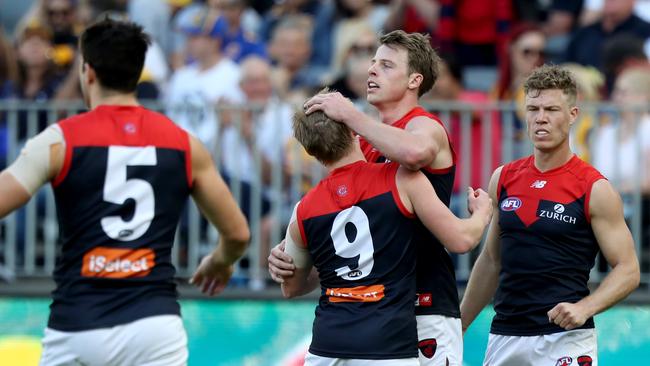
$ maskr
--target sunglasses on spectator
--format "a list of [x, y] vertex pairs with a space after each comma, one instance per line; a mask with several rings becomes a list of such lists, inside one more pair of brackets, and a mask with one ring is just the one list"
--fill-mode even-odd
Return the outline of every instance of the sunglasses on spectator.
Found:
[[58, 16], [62, 16], [66, 17], [70, 15], [72, 11], [71, 7], [66, 9], [48, 9], [47, 12], [48, 16], [51, 17]]
[[353, 53], [359, 53], [372, 54], [375, 52], [376, 46], [375, 44], [369, 45], [354, 44], [350, 47], [350, 51]]
[[523, 48], [521, 51], [524, 56], [528, 58], [532, 56], [543, 58], [546, 56], [545, 51], [542, 49], [527, 48]]

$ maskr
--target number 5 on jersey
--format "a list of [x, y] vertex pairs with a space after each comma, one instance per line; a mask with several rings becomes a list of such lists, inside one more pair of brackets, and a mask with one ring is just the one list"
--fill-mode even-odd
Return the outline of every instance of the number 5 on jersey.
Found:
[[336, 269], [337, 275], [343, 279], [352, 281], [361, 279], [368, 276], [372, 271], [374, 264], [374, 246], [370, 230], [369, 221], [368, 217], [360, 207], [353, 206], [340, 212], [334, 220], [331, 232], [331, 234], [336, 254], [341, 257], [346, 258], [354, 258], [358, 257], [358, 265], [354, 267], [346, 266]]
[[132, 166], [153, 166], [157, 165], [156, 150], [154, 146], [140, 147], [110, 146], [108, 152], [107, 171], [103, 191], [103, 199], [108, 202], [119, 205], [125, 204], [127, 200], [131, 199], [135, 201], [134, 214], [130, 220], [126, 221], [120, 216], [110, 216], [102, 218], [101, 225], [105, 233], [112, 239], [122, 241], [133, 241], [144, 235], [150, 226], [155, 214], [155, 207], [154, 190], [150, 183], [145, 180], [135, 178], [127, 179], [127, 167]]

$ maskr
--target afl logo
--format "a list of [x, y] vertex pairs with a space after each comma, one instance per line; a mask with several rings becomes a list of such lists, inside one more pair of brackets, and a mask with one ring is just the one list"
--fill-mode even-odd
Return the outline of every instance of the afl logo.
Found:
[[508, 197], [502, 201], [500, 206], [502, 211], [514, 211], [521, 207], [522, 203], [521, 200], [516, 197]]
[[562, 214], [565, 210], [565, 209], [564, 205], [560, 204], [556, 204], [554, 207], [554, 211], [559, 214]]

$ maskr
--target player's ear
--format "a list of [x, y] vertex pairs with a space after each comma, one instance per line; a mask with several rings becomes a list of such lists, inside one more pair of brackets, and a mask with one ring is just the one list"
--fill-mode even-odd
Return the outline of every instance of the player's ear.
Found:
[[409, 75], [408, 89], [415, 89], [419, 88], [423, 81], [423, 75], [418, 73], [413, 73]]
[[84, 62], [82, 65], [82, 76], [84, 76], [85, 77], [88, 84], [95, 82], [97, 78], [95, 70], [87, 63]]

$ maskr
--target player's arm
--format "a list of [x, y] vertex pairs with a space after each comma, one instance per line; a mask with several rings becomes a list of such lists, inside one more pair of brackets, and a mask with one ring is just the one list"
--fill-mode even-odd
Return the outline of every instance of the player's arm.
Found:
[[401, 196], [406, 194], [406, 201], [410, 202], [414, 212], [422, 223], [432, 232], [449, 251], [456, 253], [465, 253], [474, 248], [480, 241], [492, 213], [492, 206], [486, 192], [478, 190], [468, 189], [468, 196], [470, 210], [472, 214], [468, 219], [461, 219], [455, 216], [440, 200], [431, 184], [421, 172], [416, 172], [400, 167], [397, 173], [396, 181]]
[[492, 217], [484, 247], [474, 265], [460, 306], [462, 326], [464, 332], [468, 328], [481, 311], [489, 302], [493, 297], [496, 291], [498, 284], [498, 278], [501, 267], [500, 248], [500, 241], [499, 237], [500, 229], [498, 222], [498, 212], [497, 187], [502, 168], [500, 167], [495, 170], [490, 180], [489, 191], [495, 213]]
[[317, 94], [305, 103], [307, 114], [319, 110], [323, 111], [329, 118], [343, 123], [347, 125], [358, 134], [362, 136], [388, 159], [397, 162], [411, 170], [417, 170], [431, 165], [442, 147], [447, 146], [445, 132], [441, 125], [424, 116], [418, 116], [411, 120], [404, 130], [376, 121], [371, 117], [360, 111], [354, 106], [350, 100], [338, 93]]
[[583, 325], [587, 319], [607, 309], [622, 300], [638, 287], [640, 279], [639, 265], [634, 246], [632, 236], [624, 220], [622, 203], [619, 195], [607, 180], [601, 179], [593, 184], [589, 208], [592, 228], [601, 251], [612, 269], [593, 293], [575, 304], [560, 303], [548, 312], [549, 320], [563, 328], [569, 330]]
[[49, 127], [27, 142], [17, 159], [6, 169], [0, 173], [0, 219], [28, 202], [32, 195], [42, 186], [54, 178], [60, 171], [64, 158], [64, 139], [61, 131], [57, 125]]
[[190, 140], [192, 159], [192, 176], [193, 182], [192, 197], [203, 214], [211, 224], [215, 226], [219, 233], [219, 242], [214, 252], [204, 258], [190, 282], [202, 288], [203, 292], [212, 295], [219, 293], [224, 289], [233, 271], [233, 265], [244, 253], [247, 247], [250, 236], [248, 225], [244, 216], [224, 181], [215, 169], [211, 156], [205, 147], [195, 138], [191, 135]]
[[285, 298], [291, 298], [304, 295], [312, 291], [318, 286], [319, 282], [318, 276], [313, 274], [311, 257], [305, 243], [303, 242], [298, 228], [298, 222], [292, 221], [287, 230], [285, 252], [293, 259], [295, 266], [294, 276], [285, 277], [281, 285], [282, 293]]

